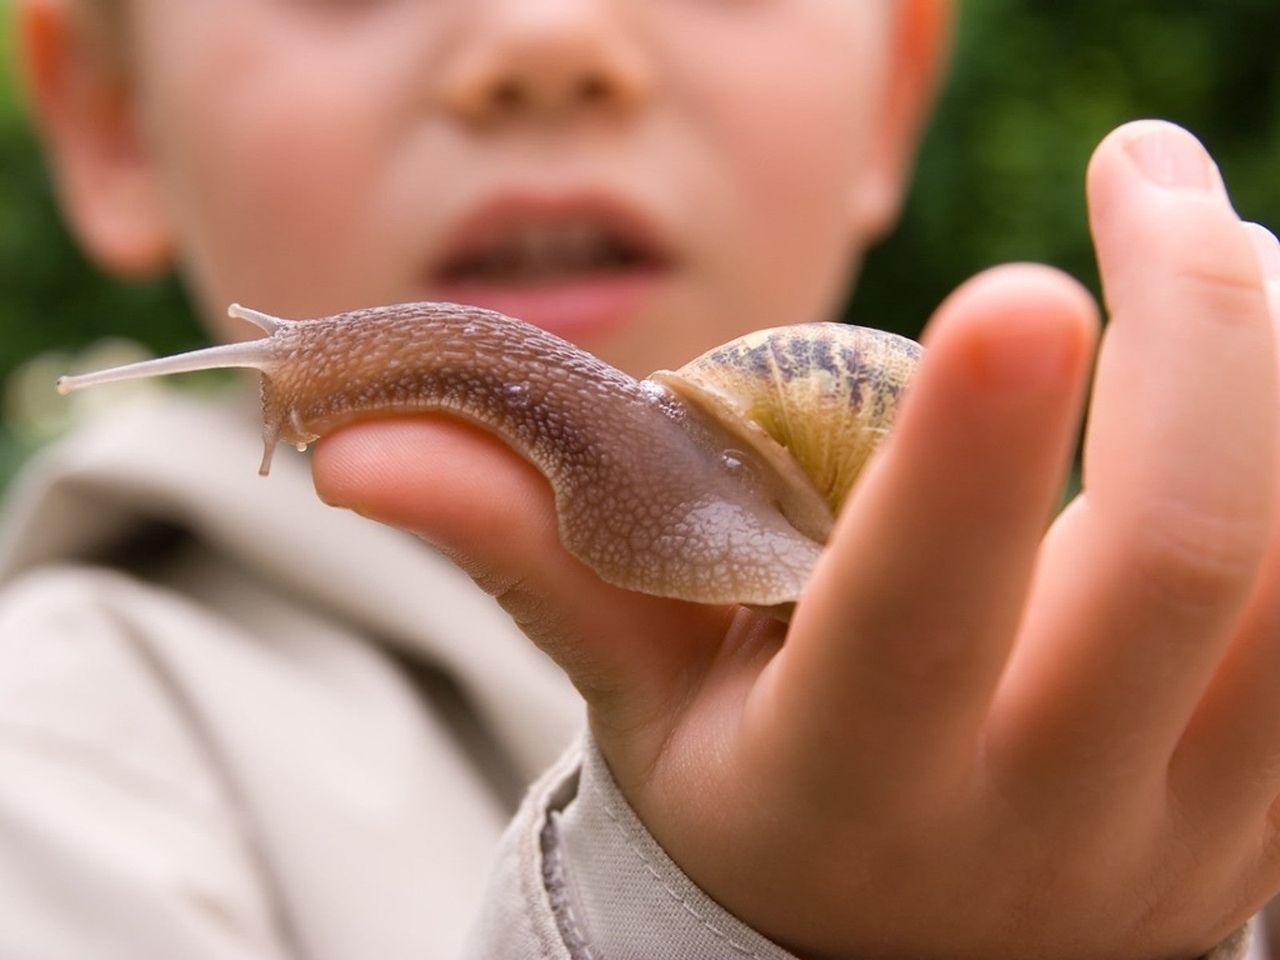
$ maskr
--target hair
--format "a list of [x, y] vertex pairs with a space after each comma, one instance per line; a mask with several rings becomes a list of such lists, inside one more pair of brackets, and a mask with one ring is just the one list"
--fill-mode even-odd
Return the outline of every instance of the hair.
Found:
[[71, 25], [76, 34], [76, 38], [85, 51], [97, 58], [105, 67], [123, 72], [127, 61], [127, 45], [128, 35], [126, 18], [127, 6], [125, 0], [70, 0]]

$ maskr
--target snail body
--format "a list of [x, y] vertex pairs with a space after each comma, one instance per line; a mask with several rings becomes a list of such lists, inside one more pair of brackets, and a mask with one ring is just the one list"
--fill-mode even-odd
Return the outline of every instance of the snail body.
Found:
[[259, 325], [268, 336], [59, 380], [61, 393], [110, 381], [220, 367], [249, 367], [261, 370], [264, 450], [259, 473], [266, 474], [279, 441], [304, 446], [347, 423], [376, 416], [428, 411], [446, 411], [494, 433], [546, 475], [554, 492], [561, 540], [568, 550], [612, 584], [651, 594], [701, 602], [778, 607], [797, 600], [857, 474], [891, 422], [899, 397], [921, 354], [915, 342], [881, 331], [835, 324], [797, 325], [752, 333], [712, 350], [676, 371], [660, 371], [640, 382], [549, 332], [493, 311], [453, 304], [421, 303], [366, 309], [308, 321], [283, 320], [233, 305], [230, 314]]

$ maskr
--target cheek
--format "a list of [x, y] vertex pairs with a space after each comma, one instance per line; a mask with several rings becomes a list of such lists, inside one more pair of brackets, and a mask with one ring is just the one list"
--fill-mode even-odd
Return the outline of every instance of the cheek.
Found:
[[[834, 4], [821, 0], [795, 0], [789, 3], [763, 2], [717, 29], [672, 31], [679, 44], [669, 48], [670, 73], [686, 92], [690, 133], [712, 155], [721, 175], [714, 188], [719, 238], [710, 249], [719, 254], [725, 288], [721, 297], [734, 315], [735, 333], [747, 328], [827, 318], [838, 303], [863, 240], [854, 221], [851, 198], [865, 171], [886, 88], [888, 21], [883, 3]], [[705, 57], [706, 48], [717, 50], [714, 58]]]
[[370, 221], [393, 146], [391, 117], [407, 83], [388, 68], [387, 45], [382, 37], [333, 36], [329, 31], [307, 31], [264, 14], [271, 4], [227, 2], [232, 11], [225, 17], [175, 13], [166, 20], [163, 41], [146, 46], [144, 116], [156, 153], [188, 278], [209, 315], [219, 316], [231, 299], [294, 317], [327, 313], [377, 300], [388, 260], [379, 246], [386, 234]]

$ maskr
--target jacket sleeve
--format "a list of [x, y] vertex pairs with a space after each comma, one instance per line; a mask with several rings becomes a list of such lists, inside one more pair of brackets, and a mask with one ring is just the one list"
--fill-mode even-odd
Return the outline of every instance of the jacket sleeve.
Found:
[[84, 593], [36, 587], [0, 593], [0, 957], [116, 960], [285, 960], [289, 953], [242, 827], [211, 774], [201, 770], [164, 710], [163, 692], [147, 681], [145, 664], [136, 661], [127, 631], [102, 613]]
[[598, 751], [588, 737], [574, 747], [532, 787], [503, 838], [486, 905], [467, 952], [467, 960], [593, 960], [632, 958], [648, 960], [795, 960], [792, 954], [777, 946], [723, 910], [685, 876], [645, 830], [621, 794]]
[[[469, 946], [467, 960], [684, 960], [796, 960], [795, 956], [759, 934], [720, 907], [686, 877], [642, 825], [619, 790], [596, 746], [586, 737], [532, 787], [504, 837], [484, 911]], [[1249, 927], [1239, 928], [1201, 960], [1256, 960], [1249, 950]]]

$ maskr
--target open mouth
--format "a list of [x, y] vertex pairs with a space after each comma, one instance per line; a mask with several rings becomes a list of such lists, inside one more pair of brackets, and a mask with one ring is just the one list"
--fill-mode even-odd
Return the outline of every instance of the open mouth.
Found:
[[452, 242], [429, 275], [426, 293], [431, 297], [487, 307], [522, 319], [584, 345], [617, 328], [637, 321], [674, 272], [675, 260], [653, 227], [628, 206], [603, 197], [554, 198], [504, 197], [482, 208], [453, 234]]
[[667, 265], [666, 259], [648, 242], [604, 221], [587, 217], [574, 217], [558, 220], [529, 220], [485, 233], [464, 244], [446, 260], [438, 274], [439, 282], [447, 286], [519, 287], [554, 286], [660, 270]]

